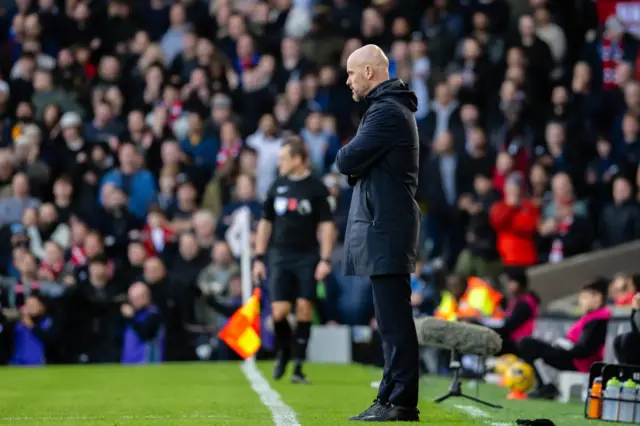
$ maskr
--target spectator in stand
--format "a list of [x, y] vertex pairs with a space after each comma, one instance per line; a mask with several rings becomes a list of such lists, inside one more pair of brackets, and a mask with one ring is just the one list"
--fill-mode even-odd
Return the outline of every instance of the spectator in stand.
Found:
[[118, 154], [120, 166], [119, 169], [114, 169], [107, 173], [102, 180], [100, 191], [107, 183], [113, 183], [125, 193], [129, 200], [129, 211], [138, 219], [143, 219], [156, 196], [156, 186], [153, 177], [149, 171], [140, 167], [141, 160], [140, 155], [136, 152], [135, 147], [132, 143], [125, 143], [120, 146], [118, 150]]
[[458, 155], [454, 147], [453, 135], [448, 131], [444, 131], [435, 141], [433, 147], [435, 154], [429, 161], [427, 168], [428, 177], [427, 200], [429, 207], [429, 225], [434, 241], [432, 256], [444, 255], [448, 264], [452, 269], [464, 244], [464, 230], [460, 228], [461, 213], [458, 207], [459, 197], [463, 194], [468, 194], [470, 181], [465, 162], [466, 156]]
[[479, 174], [474, 178], [474, 191], [472, 195], [464, 195], [460, 197], [459, 206], [462, 211], [469, 216], [469, 222], [466, 233], [466, 247], [461, 253], [456, 263], [455, 272], [461, 275], [497, 279], [502, 269], [502, 264], [496, 248], [496, 235], [489, 222], [489, 213], [491, 206], [500, 199], [498, 192], [492, 189], [490, 176]]
[[220, 145], [218, 140], [212, 136], [204, 133], [204, 127], [202, 119], [198, 113], [191, 111], [188, 115], [188, 126], [189, 132], [186, 138], [180, 144], [181, 149], [191, 160], [192, 164], [198, 168], [207, 168], [215, 166], [217, 159], [217, 155]]
[[121, 360], [122, 364], [146, 364], [162, 362], [163, 358], [165, 336], [162, 317], [157, 307], [151, 303], [150, 289], [143, 282], [138, 282], [131, 285], [128, 291], [128, 303], [121, 305], [120, 311], [125, 323]]
[[591, 203], [590, 210], [591, 216], [596, 222], [600, 219], [600, 214], [603, 208], [612, 201], [613, 185], [613, 178], [618, 175], [621, 170], [618, 159], [613, 151], [609, 140], [601, 136], [598, 138], [596, 143], [597, 157], [590, 161], [587, 167], [585, 181], [586, 179], [587, 188], [591, 195]]
[[631, 305], [633, 309], [630, 319], [631, 330], [633, 331], [616, 336], [613, 343], [615, 355], [619, 363], [631, 365], [640, 365], [640, 293], [635, 293], [632, 298]]
[[553, 176], [551, 184], [552, 190], [552, 201], [543, 208], [542, 215], [544, 219], [557, 217], [557, 210], [559, 206], [565, 205], [569, 205], [573, 210], [574, 215], [584, 217], [588, 217], [588, 209], [587, 205], [584, 201], [576, 200], [572, 182], [570, 177], [567, 173], [561, 172]]
[[523, 195], [523, 177], [518, 173], [513, 173], [506, 181], [504, 199], [494, 204], [489, 213], [489, 220], [497, 235], [497, 249], [505, 267], [523, 267], [535, 265], [538, 261], [538, 256], [535, 244], [536, 229], [540, 215], [538, 207]]
[[6, 197], [0, 198], [0, 221], [3, 225], [21, 222], [25, 209], [32, 208], [38, 208], [41, 203], [38, 199], [31, 197], [28, 180], [26, 175], [22, 173], [16, 173], [11, 181], [12, 195]]
[[118, 314], [119, 302], [125, 301], [118, 293], [118, 284], [110, 280], [107, 257], [102, 254], [89, 260], [89, 271], [87, 283], [79, 283], [69, 287], [67, 297], [74, 315], [78, 321], [80, 334], [76, 336], [80, 353], [78, 354], [80, 362], [101, 363], [107, 363], [118, 362], [120, 358], [118, 340]]
[[635, 199], [633, 199], [633, 194], [631, 184], [627, 178], [623, 176], [617, 176], [613, 183], [613, 202], [605, 207], [602, 213], [599, 229], [599, 236], [600, 244], [604, 247], [610, 247], [639, 239], [640, 237], [640, 207]]
[[55, 361], [55, 355], [56, 347], [59, 341], [61, 331], [59, 325], [49, 312], [42, 297], [32, 295], [27, 298], [23, 309], [13, 326], [12, 335], [12, 340], [13, 354], [9, 363], [11, 365], [19, 365], [30, 366], [41, 365]]
[[558, 263], [568, 258], [585, 252], [590, 250], [593, 243], [593, 234], [591, 225], [586, 217], [577, 216], [574, 212], [570, 204], [563, 204], [556, 207], [556, 217], [552, 218], [547, 218], [538, 225], [538, 231], [541, 241], [541, 248], [539, 249], [541, 260], [550, 263]]
[[634, 296], [638, 291], [638, 276], [633, 276], [619, 272], [614, 278], [609, 285], [608, 292], [609, 300], [616, 306], [628, 306], [632, 304], [632, 300]]

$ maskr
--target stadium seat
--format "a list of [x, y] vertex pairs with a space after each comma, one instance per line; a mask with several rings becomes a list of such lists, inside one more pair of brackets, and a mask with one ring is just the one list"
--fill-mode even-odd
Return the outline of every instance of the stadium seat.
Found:
[[611, 320], [608, 326], [607, 337], [605, 347], [604, 362], [609, 363], [616, 363], [617, 361], [615, 355], [613, 346], [613, 342], [616, 336], [626, 333], [631, 331], [631, 326], [627, 318], [622, 319]]
[[579, 372], [567, 371], [559, 371], [557, 377], [557, 387], [559, 391], [558, 401], [565, 403], [569, 402], [573, 389], [577, 388], [580, 390], [575, 394], [581, 395], [586, 388], [588, 380], [588, 374]]

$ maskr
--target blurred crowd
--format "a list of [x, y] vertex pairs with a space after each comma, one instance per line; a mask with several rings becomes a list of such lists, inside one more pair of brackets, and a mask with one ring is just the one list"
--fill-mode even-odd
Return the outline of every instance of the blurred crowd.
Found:
[[[442, 258], [444, 269], [466, 276], [499, 277], [504, 269], [558, 261], [593, 249], [617, 245], [640, 238], [640, 123], [639, 40], [614, 16], [600, 23], [592, 0], [515, 0], [193, 0], [133, 2], [129, 0], [18, 0], [0, 3], [0, 75], [0, 274], [2, 339], [18, 343], [20, 330], [37, 336], [50, 362], [118, 362], [132, 328], [139, 337], [163, 334], [166, 360], [234, 358], [230, 350], [211, 338], [241, 302], [237, 210], [246, 207], [257, 221], [263, 198], [276, 177], [279, 145], [288, 133], [300, 134], [308, 146], [311, 165], [328, 186], [340, 244], [344, 234], [351, 190], [332, 166], [337, 150], [355, 134], [364, 105], [354, 104], [346, 84], [346, 57], [361, 45], [376, 43], [389, 55], [391, 75], [408, 83], [419, 99], [417, 118], [422, 146], [421, 205], [423, 216], [418, 270], [412, 280], [415, 314], [432, 314], [439, 302], [439, 281], [429, 261]], [[369, 324], [374, 314], [369, 279], [342, 275], [339, 243], [331, 275], [319, 286], [318, 323]], [[153, 327], [140, 331], [138, 314], [152, 309]]]

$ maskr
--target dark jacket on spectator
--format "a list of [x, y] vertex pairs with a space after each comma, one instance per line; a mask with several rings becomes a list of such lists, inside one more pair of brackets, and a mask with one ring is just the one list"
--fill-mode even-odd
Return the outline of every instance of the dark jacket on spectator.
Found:
[[[564, 259], [590, 251], [593, 243], [593, 234], [592, 227], [588, 219], [582, 216], [575, 215], [571, 220], [571, 223], [565, 232], [558, 232], [542, 239], [542, 251], [545, 257], [549, 255], [552, 251], [557, 250], [561, 251], [562, 259]], [[551, 261], [553, 259], [543, 259]]]
[[600, 243], [604, 247], [610, 247], [635, 240], [640, 239], [640, 208], [635, 201], [630, 200], [621, 204], [609, 204], [603, 211], [600, 223], [599, 230]]
[[[442, 160], [440, 156], [435, 156], [429, 159], [426, 171], [426, 199], [428, 204], [429, 214], [441, 220], [448, 222], [455, 221], [459, 216], [457, 206], [457, 198], [454, 204], [449, 204], [444, 191], [441, 170], [441, 162]], [[467, 157], [463, 155], [457, 155], [455, 161], [456, 161], [455, 180], [456, 198], [460, 195], [470, 191], [471, 182], [473, 177], [469, 173]]]
[[345, 239], [345, 275], [401, 274], [413, 272], [416, 255], [419, 223], [419, 210], [415, 199], [418, 177], [419, 143], [416, 123], [413, 114], [417, 109], [417, 98], [401, 80], [393, 79], [380, 84], [369, 93], [364, 100], [369, 108], [363, 117], [356, 136], [338, 152], [336, 162], [339, 172], [349, 176], [350, 184], [355, 185]]

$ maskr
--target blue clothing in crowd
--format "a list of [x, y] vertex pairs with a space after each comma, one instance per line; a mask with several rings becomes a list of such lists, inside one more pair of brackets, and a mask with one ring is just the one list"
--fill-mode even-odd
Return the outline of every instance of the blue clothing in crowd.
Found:
[[192, 143], [190, 139], [186, 138], [181, 141], [180, 146], [181, 150], [191, 158], [194, 166], [199, 167], [215, 167], [217, 159], [217, 155], [220, 148], [219, 141], [214, 136], [204, 135], [198, 143]]
[[122, 364], [140, 364], [159, 363], [163, 361], [165, 338], [165, 332], [160, 313], [155, 306], [151, 305], [136, 312], [132, 318], [126, 320], [122, 353], [121, 360]]
[[53, 337], [53, 321], [51, 317], [44, 317], [38, 320], [34, 319], [34, 328], [29, 328], [21, 322], [16, 323], [14, 327], [14, 346], [13, 355], [9, 365], [20, 365], [29, 366], [44, 365], [46, 362], [46, 342]]
[[157, 190], [154, 177], [148, 170], [142, 169], [129, 176], [125, 175], [118, 169], [113, 169], [105, 175], [101, 183], [100, 192], [105, 184], [112, 183], [125, 192], [129, 198], [129, 211], [138, 219], [144, 219], [150, 206], [156, 199], [156, 194]]

